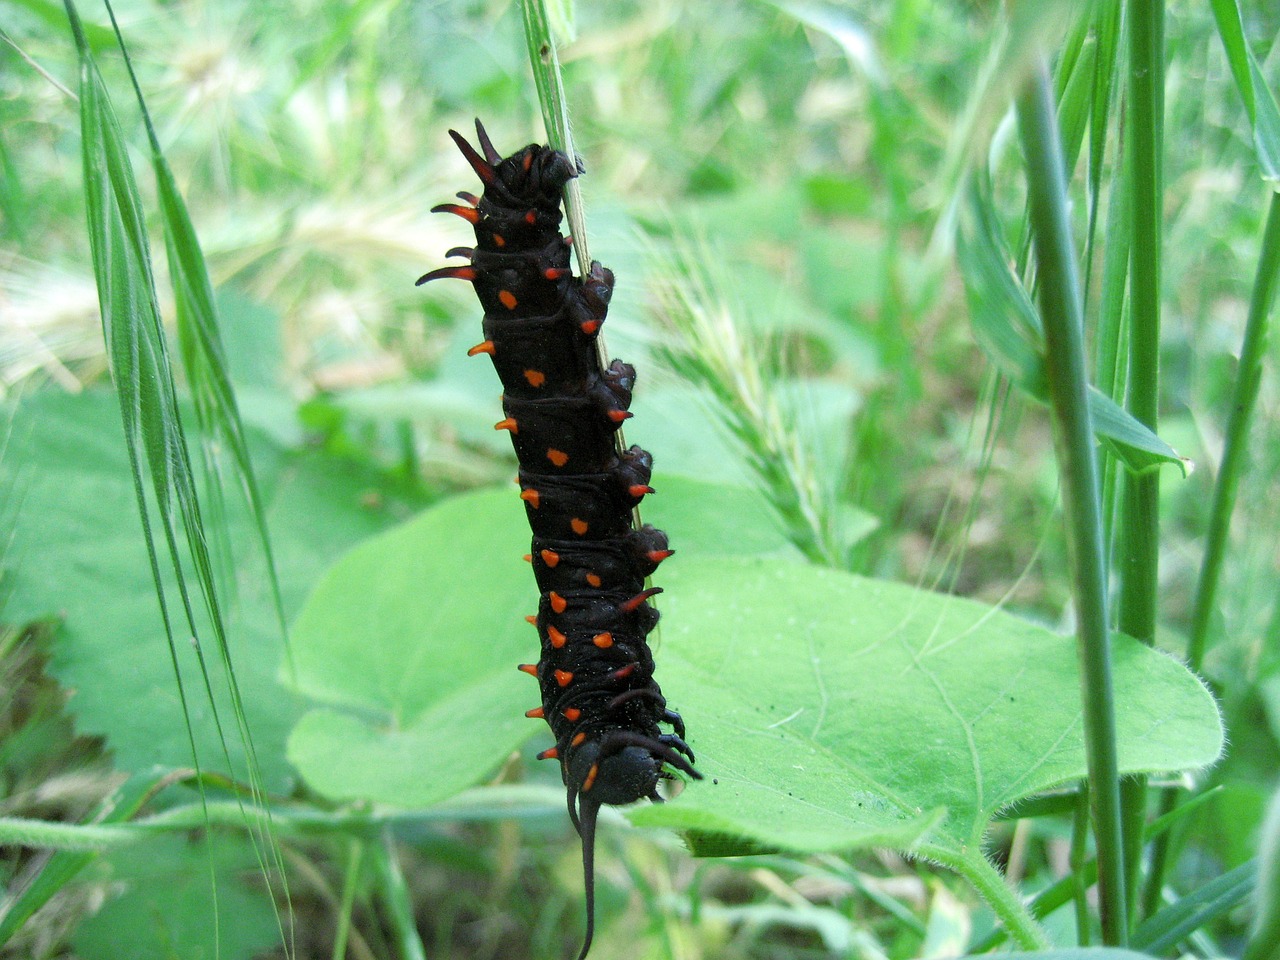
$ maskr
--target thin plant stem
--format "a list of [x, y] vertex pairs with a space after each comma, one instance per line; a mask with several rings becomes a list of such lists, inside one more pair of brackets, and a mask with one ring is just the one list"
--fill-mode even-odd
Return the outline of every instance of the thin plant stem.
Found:
[[[1162, 171], [1163, 116], [1163, 0], [1128, 0], [1129, 51], [1126, 136], [1131, 208], [1129, 351], [1126, 408], [1140, 422], [1156, 432], [1158, 425], [1163, 176]], [[1155, 471], [1125, 475], [1119, 527], [1118, 590], [1118, 629], [1147, 644], [1153, 644], [1156, 630], [1159, 532], [1159, 473]], [[1126, 845], [1125, 866], [1129, 890], [1136, 887], [1142, 851], [1142, 831], [1146, 813], [1147, 787], [1145, 776], [1129, 778], [1121, 788]]]
[[994, 866], [985, 857], [980, 850], [971, 850], [959, 856], [952, 850], [936, 848], [926, 845], [919, 848], [922, 855], [935, 860], [964, 877], [990, 907], [1004, 926], [1011, 940], [1027, 951], [1046, 949], [1051, 945], [1046, 932], [1036, 920], [1028, 906]]
[[1107, 584], [1095, 450], [1089, 410], [1081, 296], [1066, 200], [1066, 183], [1049, 78], [1042, 56], [1038, 56], [1017, 103], [1019, 129], [1028, 168], [1028, 194], [1045, 340], [1049, 393], [1060, 465], [1080, 659], [1086, 754], [1099, 872], [1099, 902], [1103, 943], [1121, 947], [1127, 942], [1126, 903], [1121, 842], [1118, 769], [1108, 613]]
[[1280, 193], [1272, 192], [1240, 357], [1238, 374], [1234, 385], [1222, 459], [1215, 485], [1204, 555], [1195, 594], [1187, 659], [1192, 670], [1200, 670], [1208, 642], [1209, 626], [1226, 549], [1229, 527], [1248, 450], [1249, 429], [1259, 390], [1268, 338], [1268, 317], [1275, 296], [1277, 275], [1280, 270]]
[[426, 960], [425, 948], [417, 929], [411, 897], [404, 875], [399, 863], [393, 834], [389, 829], [385, 829], [380, 843], [370, 844], [368, 849], [372, 857], [380, 896], [385, 906], [398, 950], [399, 960]]

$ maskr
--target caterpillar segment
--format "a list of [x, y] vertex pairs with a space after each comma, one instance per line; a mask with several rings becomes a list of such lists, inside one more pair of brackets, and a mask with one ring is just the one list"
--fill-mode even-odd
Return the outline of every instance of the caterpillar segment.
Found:
[[467, 353], [489, 357], [503, 386], [503, 417], [494, 427], [509, 434], [519, 463], [518, 485], [533, 536], [529, 556], [540, 595], [538, 612], [529, 619], [538, 629], [541, 651], [538, 663], [518, 666], [537, 680], [542, 703], [525, 714], [548, 723], [555, 743], [537, 756], [559, 761], [570, 817], [582, 841], [587, 927], [579, 960], [586, 959], [594, 933], [594, 852], [597, 815], [601, 805], [661, 800], [656, 785], [677, 771], [699, 780], [680, 715], [669, 709], [654, 676], [655, 664], [646, 638], [659, 619], [646, 580], [672, 552], [662, 530], [634, 523], [634, 508], [651, 492], [652, 457], [637, 445], [622, 450], [616, 432], [627, 418], [636, 376], [633, 366], [617, 359], [602, 365], [596, 342], [612, 296], [615, 275], [596, 261], [582, 277], [574, 276], [570, 262], [571, 239], [560, 234], [564, 185], [583, 170], [560, 151], [534, 143], [502, 158], [477, 119], [477, 148], [454, 130], [450, 135], [484, 186], [480, 196], [464, 192], [433, 210], [457, 215], [474, 227], [475, 247], [456, 247], [447, 254], [467, 261], [428, 272], [418, 282], [447, 278], [470, 281], [483, 309], [483, 340]]

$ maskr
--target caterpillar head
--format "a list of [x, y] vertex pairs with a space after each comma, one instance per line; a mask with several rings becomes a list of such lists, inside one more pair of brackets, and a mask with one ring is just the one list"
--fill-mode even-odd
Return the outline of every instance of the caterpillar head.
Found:
[[585, 960], [592, 942], [594, 931], [594, 853], [596, 820], [601, 804], [626, 804], [645, 797], [657, 800], [656, 786], [661, 771], [662, 761], [643, 746], [630, 744], [606, 753], [607, 740], [592, 740], [573, 750], [564, 763], [563, 772], [568, 791], [569, 814], [581, 838], [582, 844], [587, 921], [585, 941], [577, 960]]

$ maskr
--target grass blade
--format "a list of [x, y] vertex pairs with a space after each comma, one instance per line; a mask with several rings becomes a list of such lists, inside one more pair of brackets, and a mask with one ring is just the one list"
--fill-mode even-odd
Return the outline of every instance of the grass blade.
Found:
[[1257, 865], [1251, 860], [1232, 870], [1215, 878], [1197, 890], [1155, 914], [1140, 925], [1133, 935], [1132, 945], [1154, 954], [1163, 953], [1214, 919], [1229, 911], [1246, 898], [1254, 890]]

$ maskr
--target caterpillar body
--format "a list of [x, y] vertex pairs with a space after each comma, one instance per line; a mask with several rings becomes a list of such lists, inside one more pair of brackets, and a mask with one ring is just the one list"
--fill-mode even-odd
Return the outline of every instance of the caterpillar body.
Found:
[[583, 278], [572, 275], [569, 238], [560, 234], [562, 192], [566, 183], [583, 171], [567, 154], [533, 143], [504, 159], [476, 120], [479, 151], [453, 129], [449, 133], [484, 185], [482, 196], [459, 192], [460, 204], [446, 203], [432, 210], [458, 215], [473, 225], [476, 246], [454, 248], [446, 255], [466, 257], [469, 263], [429, 271], [417, 283], [452, 277], [472, 282], [484, 312], [484, 340], [468, 352], [489, 355], [502, 384], [504, 417], [494, 428], [509, 431], [519, 464], [518, 480], [532, 534], [530, 558], [541, 598], [534, 617], [542, 646], [538, 662], [518, 667], [538, 679], [542, 703], [525, 714], [548, 722], [556, 742], [538, 757], [559, 760], [570, 817], [582, 841], [587, 927], [579, 960], [586, 958], [594, 934], [594, 852], [596, 819], [601, 804], [626, 804], [644, 798], [659, 802], [658, 780], [674, 778], [668, 767], [698, 779], [681, 716], [670, 710], [653, 675], [655, 666], [647, 639], [659, 616], [648, 600], [661, 589], [646, 586], [646, 579], [672, 551], [662, 530], [634, 524], [635, 508], [648, 492], [653, 458], [638, 445], [622, 450], [617, 431], [628, 417], [636, 370], [624, 361], [601, 362], [596, 341], [615, 286], [613, 272], [594, 261]]

